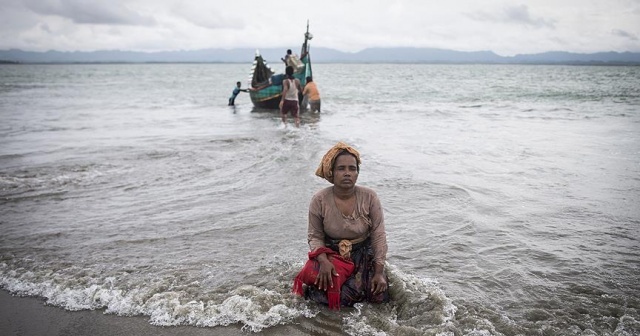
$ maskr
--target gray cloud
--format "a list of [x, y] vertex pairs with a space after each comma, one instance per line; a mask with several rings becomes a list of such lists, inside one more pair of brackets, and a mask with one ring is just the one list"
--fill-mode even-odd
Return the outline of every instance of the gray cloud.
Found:
[[539, 28], [547, 27], [548, 28], [555, 28], [555, 20], [550, 20], [538, 17], [532, 17], [527, 6], [525, 5], [520, 5], [518, 6], [513, 6], [505, 8], [504, 12], [506, 21], [510, 22], [521, 23], [526, 25], [533, 26]]
[[612, 32], [612, 35], [626, 38], [633, 41], [637, 41], [638, 40], [638, 36], [636, 35], [623, 30], [618, 29], [614, 29]]
[[39, 23], [39, 28], [43, 31], [50, 34], [53, 32], [50, 28], [46, 23], [41, 23], [40, 25]]
[[532, 16], [527, 5], [516, 5], [514, 6], [509, 6], [504, 8], [501, 13], [495, 14], [494, 13], [480, 12], [469, 14], [468, 16], [477, 21], [489, 21], [506, 23], [510, 23], [528, 26], [536, 28], [555, 28], [555, 20]]
[[39, 15], [25, 9], [22, 3], [16, 1], [0, 0], [0, 37], [7, 38], [1, 35], [12, 35], [30, 28], [36, 25], [39, 21]]
[[[312, 45], [347, 51], [357, 51], [369, 47], [403, 46], [432, 47], [470, 51], [491, 50], [502, 55], [562, 50], [577, 52], [593, 52], [605, 50], [640, 51], [638, 24], [640, 0], [617, 0], [605, 2], [598, 0], [527, 1], [497, 0], [485, 2], [466, 0], [438, 2], [419, 0], [336, 0], [310, 1], [283, 9], [281, 0], [188, 1], [182, 0], [0, 0], [0, 49], [15, 48], [44, 51], [51, 49], [67, 51], [82, 50], [118, 49], [146, 51], [249, 47], [261, 48], [279, 46], [293, 47], [300, 44], [301, 31], [309, 18], [315, 38]], [[358, 11], [357, 21], [349, 14]]]
[[190, 3], [175, 5], [172, 9], [172, 14], [185, 20], [197, 26], [208, 29], [235, 29], [237, 30], [245, 28], [245, 24], [244, 19], [236, 15], [233, 11], [227, 12], [222, 11], [225, 8], [204, 8], [201, 4], [193, 2], [195, 3]]
[[32, 11], [39, 14], [57, 16], [69, 19], [75, 23], [84, 24], [101, 24], [143, 26], [151, 26], [156, 24], [155, 19], [151, 17], [141, 15], [136, 12], [129, 9], [116, 1], [94, 1], [72, 0], [25, 0], [25, 6]]

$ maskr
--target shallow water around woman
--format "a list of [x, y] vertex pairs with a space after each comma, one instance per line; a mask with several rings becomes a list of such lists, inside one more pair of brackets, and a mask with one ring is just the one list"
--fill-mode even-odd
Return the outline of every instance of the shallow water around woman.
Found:
[[[246, 331], [273, 334], [283, 325], [304, 334], [475, 335], [640, 335], [640, 68], [560, 66], [314, 64], [314, 77], [323, 98], [321, 114], [302, 113], [302, 127], [283, 127], [276, 111], [253, 109], [246, 93], [240, 93], [235, 109], [225, 105], [237, 80], [246, 85], [250, 64], [123, 64], [115, 65], [0, 65], [0, 287], [14, 294], [44, 297], [49, 304], [69, 310], [103, 309], [107, 314], [148, 317], [151, 324], [201, 327], [242, 325]], [[335, 312], [291, 295], [292, 281], [306, 259], [307, 209], [313, 193], [329, 184], [313, 174], [324, 152], [341, 140], [361, 150], [362, 164], [358, 183], [376, 190], [384, 206], [389, 249], [387, 270], [391, 284], [392, 303], [382, 305], [361, 304]]]

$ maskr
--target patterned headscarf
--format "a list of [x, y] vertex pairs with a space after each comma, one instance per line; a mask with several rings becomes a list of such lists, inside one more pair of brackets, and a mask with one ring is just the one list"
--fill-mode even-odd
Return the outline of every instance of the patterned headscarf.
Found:
[[318, 176], [325, 179], [331, 183], [333, 183], [332, 167], [333, 167], [336, 158], [341, 152], [346, 151], [355, 156], [358, 167], [360, 164], [360, 155], [358, 151], [352, 147], [343, 142], [339, 142], [331, 148], [323, 157], [321, 162], [315, 173]]

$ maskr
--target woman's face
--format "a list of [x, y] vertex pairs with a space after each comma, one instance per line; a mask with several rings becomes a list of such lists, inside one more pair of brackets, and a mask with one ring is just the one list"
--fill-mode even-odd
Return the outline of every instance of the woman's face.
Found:
[[344, 188], [351, 188], [355, 186], [358, 176], [358, 168], [356, 158], [352, 155], [348, 154], [344, 154], [337, 157], [334, 166], [333, 177], [333, 181], [334, 185]]

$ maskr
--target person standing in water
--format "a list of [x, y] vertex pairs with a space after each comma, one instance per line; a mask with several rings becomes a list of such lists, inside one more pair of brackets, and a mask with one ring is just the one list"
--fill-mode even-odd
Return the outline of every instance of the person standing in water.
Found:
[[281, 113], [282, 122], [287, 126], [287, 114], [290, 112], [295, 121], [295, 126], [299, 127], [300, 122], [299, 113], [299, 102], [298, 98], [299, 92], [302, 92], [301, 82], [293, 76], [294, 70], [292, 66], [286, 66], [286, 77], [283, 82], [283, 87], [281, 99], [279, 106]]
[[316, 84], [311, 77], [306, 77], [306, 84], [303, 90], [303, 95], [308, 99], [310, 107], [311, 112], [320, 112], [321, 104], [320, 95]]
[[230, 98], [229, 97], [229, 101], [228, 105], [230, 106], [234, 106], [235, 104], [235, 99], [240, 92], [248, 92], [248, 89], [241, 89], [241, 83], [239, 80], [236, 84], [236, 86], [232, 92], [232, 94]]

